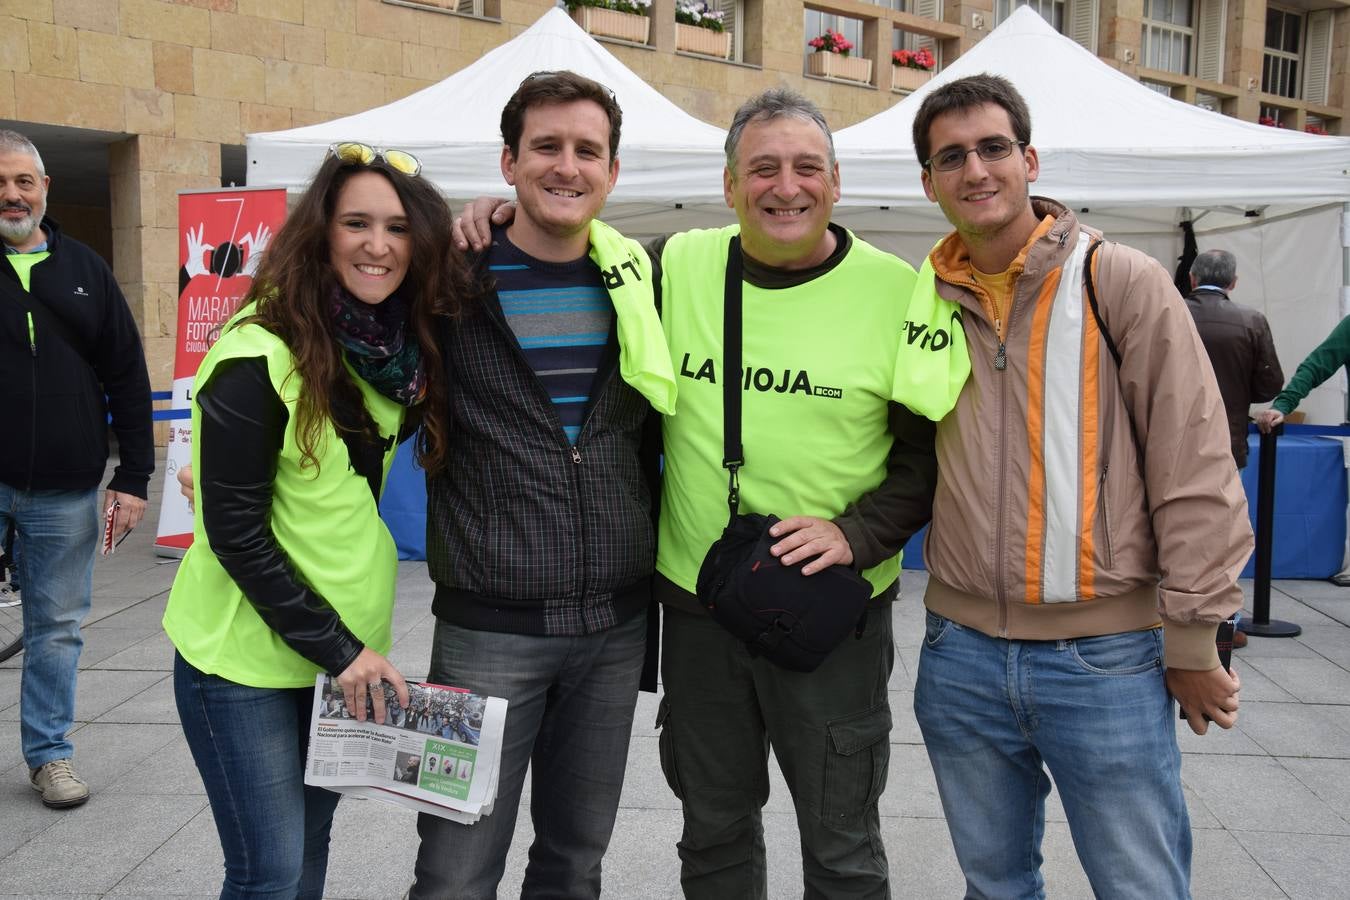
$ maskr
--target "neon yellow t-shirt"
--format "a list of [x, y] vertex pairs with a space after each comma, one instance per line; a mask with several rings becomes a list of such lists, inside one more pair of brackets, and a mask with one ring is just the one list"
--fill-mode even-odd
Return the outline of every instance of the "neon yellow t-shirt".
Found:
[[50, 256], [50, 251], [43, 250], [38, 252], [13, 254], [8, 252], [4, 254], [16, 272], [24, 291], [30, 291], [31, 275], [32, 268]]
[[[888, 426], [888, 405], [893, 399], [936, 421], [952, 408], [970, 370], [956, 306], [933, 296], [909, 305], [916, 274], [908, 264], [855, 238], [845, 257], [829, 272], [796, 287], [767, 290], [743, 283], [742, 428], [746, 464], [740, 475], [741, 512], [832, 518], [884, 481], [892, 439]], [[665, 466], [657, 568], [663, 575], [693, 593], [703, 556], [727, 523], [727, 477], [723, 467], [722, 340], [723, 294], [728, 239], [739, 230], [733, 227], [685, 232], [670, 237], [662, 253], [662, 317], [679, 383], [679, 415], [663, 420]], [[899, 556], [863, 572], [878, 594], [898, 577]]]

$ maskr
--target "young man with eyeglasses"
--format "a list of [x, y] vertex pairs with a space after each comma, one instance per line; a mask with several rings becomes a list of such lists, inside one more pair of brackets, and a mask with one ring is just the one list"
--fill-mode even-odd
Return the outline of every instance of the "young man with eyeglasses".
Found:
[[654, 303], [650, 265], [644, 250], [596, 219], [617, 178], [621, 111], [608, 88], [572, 72], [540, 72], [524, 80], [502, 111], [502, 175], [516, 189], [517, 216], [510, 226], [495, 228], [477, 261], [484, 291], [443, 332], [452, 425], [445, 472], [428, 480], [428, 559], [436, 621], [429, 680], [507, 699], [508, 709], [494, 812], [470, 826], [427, 815], [419, 817], [420, 846], [411, 898], [495, 898], [510, 846], [527, 767], [531, 767], [533, 836], [522, 895], [594, 899], [601, 891], [601, 861], [614, 828], [647, 641], [656, 546], [649, 479], [655, 479], [656, 452], [641, 452], [652, 409], [673, 412], [675, 381]]
[[1182, 790], [1173, 698], [1200, 735], [1210, 722], [1231, 729], [1237, 718], [1239, 680], [1220, 667], [1215, 647], [1217, 623], [1242, 606], [1236, 579], [1253, 545], [1244, 496], [1232, 464], [1221, 396], [1187, 309], [1161, 265], [1134, 249], [1101, 239], [1061, 204], [1028, 194], [1040, 171], [1026, 103], [1006, 79], [981, 74], [944, 85], [928, 95], [914, 119], [913, 136], [925, 190], [955, 228], [925, 261], [917, 288], [961, 304], [972, 366], [971, 381], [937, 431], [939, 478], [925, 554], [927, 622], [914, 705], [970, 897], [1044, 897], [1040, 846], [1051, 777], [1058, 789], [1081, 862], [1097, 896], [1188, 898], [1192, 837]]

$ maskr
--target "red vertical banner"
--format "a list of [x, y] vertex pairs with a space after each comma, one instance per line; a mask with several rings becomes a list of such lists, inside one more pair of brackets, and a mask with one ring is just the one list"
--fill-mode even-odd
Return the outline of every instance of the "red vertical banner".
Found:
[[286, 190], [245, 188], [181, 192], [179, 196], [179, 294], [172, 405], [165, 470], [165, 482], [156, 542], [159, 555], [180, 556], [192, 542], [193, 514], [179, 492], [176, 477], [180, 467], [190, 463], [192, 439], [190, 413], [193, 381], [202, 359], [219, 335], [221, 326], [233, 315], [251, 285], [264, 251], [286, 218]]

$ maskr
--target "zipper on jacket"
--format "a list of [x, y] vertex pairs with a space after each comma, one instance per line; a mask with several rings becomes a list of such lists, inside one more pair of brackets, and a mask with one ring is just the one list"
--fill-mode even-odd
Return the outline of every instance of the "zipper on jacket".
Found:
[[[1005, 446], [1008, 441], [1008, 379], [999, 378], [999, 424], [997, 439], [998, 466], [996, 511], [995, 560], [995, 598], [998, 610], [998, 635], [1007, 638], [1008, 626], [1009, 602], [1007, 598], [1007, 577], [1002, 562], [1005, 558], [1008, 526], [1007, 521], [1007, 468], [1008, 464]], [[1007, 369], [1007, 355], [1002, 328], [998, 327], [996, 331], [998, 346], [994, 364], [996, 370], [1003, 371]], [[1011, 332], [1022, 305], [1017, 302], [1017, 290], [1021, 280], [1020, 276], [1013, 286], [1013, 295], [1009, 306], [1007, 332]], [[1023, 584], [1024, 603], [1027, 586]]]
[[1108, 507], [1106, 499], [1105, 486], [1109, 465], [1103, 465], [1098, 484], [1098, 496], [1099, 514], [1102, 527], [1103, 541], [1103, 558], [1108, 569], [1114, 568], [1114, 557], [1111, 539]]
[[[993, 364], [995, 370], [1001, 372], [1006, 370], [1007, 364], [1006, 348], [1003, 327], [1000, 317], [995, 309], [993, 316], [993, 323], [995, 336], [998, 344]], [[993, 305], [991, 297], [991, 306]]]
[[30, 393], [31, 402], [30, 450], [25, 491], [31, 491], [36, 459], [36, 438], [38, 426], [38, 369], [35, 342], [35, 338], [30, 337], [32, 388]]
[[574, 582], [577, 586], [576, 601], [583, 606], [587, 595], [588, 569], [585, 552], [587, 547], [586, 520], [585, 512], [582, 506], [582, 494], [581, 483], [584, 474], [580, 468], [582, 458], [578, 448], [574, 445], [570, 445], [571, 471], [571, 481], [574, 501], [572, 509], [576, 510], [574, 531], [575, 539], [574, 559], [577, 569]]
[[[1007, 455], [1003, 447], [1007, 432], [1007, 379], [999, 379], [999, 426], [997, 437], [998, 470], [996, 486], [995, 583], [995, 598], [998, 614], [998, 636], [1006, 639], [1008, 614], [1004, 571], [1006, 524], [1006, 501]], [[1003, 355], [1002, 341], [1000, 341], [1000, 355]], [[1006, 367], [1006, 356], [1003, 363]]]
[[[582, 462], [579, 445], [596, 410], [609, 390], [613, 389], [615, 379], [618, 377], [619, 357], [617, 351], [613, 360], [605, 369], [603, 378], [597, 378], [594, 383], [601, 385], [599, 392], [591, 397], [590, 407], [583, 419], [577, 438], [578, 444], [569, 444], [574, 476], [573, 480], [576, 509], [582, 510], [581, 471], [577, 468]], [[580, 567], [578, 599], [583, 605], [588, 594], [588, 568], [585, 553], [587, 543], [585, 531], [585, 514], [578, 516], [578, 536], [577, 557]]]

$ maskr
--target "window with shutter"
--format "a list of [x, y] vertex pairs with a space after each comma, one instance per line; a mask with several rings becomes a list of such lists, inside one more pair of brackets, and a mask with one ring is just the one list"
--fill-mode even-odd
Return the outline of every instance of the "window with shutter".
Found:
[[737, 61], [744, 61], [744, 51], [742, 38], [744, 30], [744, 12], [742, 0], [711, 0], [710, 6], [723, 12], [723, 29], [732, 35], [731, 48], [731, 59]]
[[1196, 76], [1207, 81], [1223, 82], [1224, 51], [1226, 22], [1226, 0], [1199, 0], [1199, 8], [1197, 30]]
[[1327, 9], [1308, 13], [1304, 74], [1304, 88], [1303, 99], [1311, 103], [1327, 104], [1333, 33], [1333, 10]]
[[1097, 29], [1099, 0], [1068, 0], [1067, 17], [1068, 23], [1066, 35], [1092, 53], [1097, 53]]
[[[943, 13], [941, 0], [910, 0], [907, 4], [907, 10], [917, 15], [936, 21], [941, 20]], [[904, 47], [911, 50], [928, 49], [936, 61], [936, 69], [940, 70], [942, 66], [940, 43], [933, 37], [928, 35], [913, 35], [913, 46]]]
[[[940, 41], [930, 35], [909, 32], [897, 28], [892, 30], [892, 50], [904, 50], [915, 51], [926, 48], [933, 56], [936, 63], [935, 70], [940, 70], [942, 66]], [[942, 14], [941, 0], [892, 0], [897, 10], [911, 13], [936, 21], [940, 21]]]

